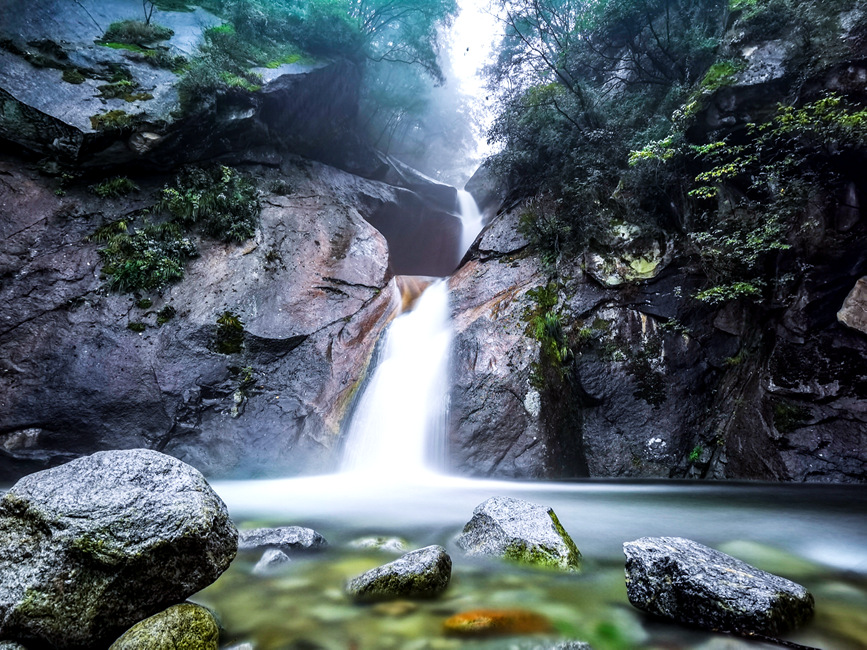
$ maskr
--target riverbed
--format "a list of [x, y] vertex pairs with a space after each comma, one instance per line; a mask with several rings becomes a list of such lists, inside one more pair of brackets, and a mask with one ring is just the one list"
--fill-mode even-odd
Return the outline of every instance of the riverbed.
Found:
[[[759, 567], [806, 585], [816, 598], [816, 616], [807, 626], [784, 637], [790, 641], [827, 650], [867, 649], [867, 492], [860, 486], [605, 481], [527, 483], [472, 480], [426, 473], [398, 483], [360, 472], [272, 481], [219, 482], [214, 485], [240, 527], [299, 525], [314, 528], [330, 542], [327, 551], [298, 556], [281, 572], [262, 578], [251, 573], [259, 555], [242, 554], [217, 582], [194, 599], [217, 610], [230, 643], [252, 642], [256, 650], [356, 649], [546, 648], [555, 640], [587, 640], [596, 650], [657, 649], [715, 650], [778, 647], [687, 628], [644, 615], [629, 604], [624, 583], [622, 543], [644, 536], [683, 536], [717, 548]], [[478, 504], [493, 495], [512, 496], [551, 506], [584, 555], [583, 570], [579, 575], [531, 569], [504, 562], [464, 557], [453, 541]], [[406, 539], [410, 549], [439, 543], [447, 548], [453, 560], [452, 584], [443, 596], [436, 600], [359, 606], [343, 596], [344, 581], [397, 556], [353, 549], [349, 542], [368, 535], [395, 535]], [[442, 623], [454, 613], [478, 609], [525, 609], [547, 618], [549, 630], [532, 636], [470, 640], [448, 637]]]

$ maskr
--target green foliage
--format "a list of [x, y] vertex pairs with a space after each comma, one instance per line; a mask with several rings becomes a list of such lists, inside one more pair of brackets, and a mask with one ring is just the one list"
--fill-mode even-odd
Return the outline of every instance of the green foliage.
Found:
[[77, 85], [82, 83], [87, 79], [78, 69], [72, 68], [68, 68], [63, 71], [62, 76], [62, 80], [68, 83]]
[[272, 182], [269, 189], [272, 193], [281, 196], [288, 196], [294, 193], [294, 189], [288, 182], [283, 179], [277, 179]]
[[161, 326], [166, 323], [173, 319], [176, 315], [176, 311], [174, 307], [170, 305], [166, 305], [161, 310], [157, 312], [157, 325]]
[[[834, 186], [842, 160], [867, 146], [867, 110], [855, 108], [835, 93], [800, 107], [780, 106], [772, 119], [762, 125], [749, 125], [750, 144], [733, 145], [724, 140], [692, 148], [691, 155], [706, 169], [695, 177], [696, 186], [688, 193], [695, 199], [710, 205], [696, 223], [701, 227], [690, 235], [715, 286], [699, 293], [699, 300], [715, 303], [746, 297], [757, 299], [769, 284], [763, 270], [766, 262], [772, 255], [788, 250], [790, 232], [804, 224], [804, 214], [818, 187]], [[732, 186], [741, 190], [737, 194], [727, 190], [724, 198], [719, 192]]]
[[146, 329], [146, 324], [142, 322], [128, 322], [127, 328], [132, 331], [138, 333], [144, 332]]
[[239, 315], [232, 311], [227, 310], [217, 317], [216, 324], [215, 351], [227, 355], [240, 353], [242, 351], [244, 342], [244, 325]]
[[688, 456], [688, 461], [693, 464], [699, 462], [704, 451], [703, 447], [700, 445], [696, 445], [691, 451]]
[[198, 254], [195, 247], [177, 224], [169, 222], [158, 224], [146, 223], [142, 228], [129, 230], [125, 227], [121, 231], [121, 222], [115, 222], [91, 236], [94, 241], [103, 240], [106, 245], [98, 251], [103, 260], [102, 274], [106, 276], [109, 289], [120, 291], [157, 290], [183, 278], [185, 262]]
[[122, 110], [112, 110], [104, 113], [91, 116], [90, 120], [93, 130], [98, 131], [109, 131], [122, 130], [130, 128], [137, 122], [137, 118], [129, 114]]
[[147, 92], [134, 92], [138, 87], [137, 83], [127, 79], [122, 80], [108, 84], [98, 86], [101, 99], [123, 99], [128, 102], [140, 101], [144, 101], [152, 99], [153, 95]]
[[151, 299], [147, 298], [143, 298], [136, 302], [136, 306], [140, 309], [149, 309], [153, 303]]
[[170, 39], [174, 33], [171, 29], [154, 23], [132, 20], [126, 20], [112, 23], [103, 35], [101, 41], [145, 46], [161, 41]]
[[806, 424], [811, 418], [811, 414], [809, 408], [781, 400], [773, 402], [773, 415], [775, 428], [781, 433], [790, 433]]
[[261, 208], [256, 187], [251, 180], [228, 166], [216, 166], [208, 169], [193, 167], [186, 167], [177, 175], [174, 186], [164, 188], [156, 210], [170, 213], [175, 221], [186, 226], [200, 225], [206, 234], [227, 241], [241, 242], [254, 236]]
[[540, 343], [539, 361], [535, 366], [531, 382], [539, 390], [562, 382], [566, 376], [566, 366], [573, 360], [573, 355], [565, 335], [561, 312], [558, 308], [558, 284], [550, 281], [547, 285], [528, 290], [527, 295], [531, 302], [525, 309], [522, 318], [526, 324], [526, 334]]
[[101, 198], [115, 198], [126, 195], [139, 190], [139, 186], [127, 177], [123, 176], [118, 176], [100, 182], [89, 187], [89, 190]]
[[728, 60], [715, 63], [710, 67], [700, 83], [700, 87], [703, 92], [713, 92], [725, 86], [731, 85], [734, 81], [736, 74], [745, 68], [745, 64], [741, 61]]

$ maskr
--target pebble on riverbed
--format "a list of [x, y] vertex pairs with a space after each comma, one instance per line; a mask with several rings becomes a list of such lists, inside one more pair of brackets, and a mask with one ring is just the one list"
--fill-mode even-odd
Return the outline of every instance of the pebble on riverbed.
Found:
[[781, 577], [762, 571], [728, 555], [688, 539], [672, 537], [647, 537], [623, 544], [626, 561], [626, 583], [629, 600], [636, 607], [652, 614], [705, 628], [740, 633], [748, 632], [776, 636], [805, 622], [813, 613], [814, 598], [804, 587]]
[[446, 589], [450, 581], [452, 564], [450, 557], [442, 546], [430, 546], [406, 554], [394, 561], [366, 572], [350, 581], [346, 587], [347, 594], [357, 602], [370, 602], [408, 598], [431, 598], [439, 595]]
[[499, 636], [547, 632], [551, 630], [551, 625], [547, 618], [532, 611], [519, 609], [492, 610], [488, 609], [479, 609], [456, 614], [445, 621], [443, 625], [445, 633], [453, 636], [468, 637], [476, 637]]

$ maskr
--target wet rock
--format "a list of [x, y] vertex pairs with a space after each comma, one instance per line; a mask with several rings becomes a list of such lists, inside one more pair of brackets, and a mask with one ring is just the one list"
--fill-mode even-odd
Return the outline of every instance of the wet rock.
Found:
[[282, 551], [275, 548], [270, 548], [264, 552], [260, 559], [254, 567], [252, 571], [253, 575], [266, 576], [275, 573], [290, 563], [291, 559]]
[[396, 537], [364, 537], [352, 541], [348, 544], [351, 548], [367, 550], [375, 550], [396, 553], [405, 553], [408, 548], [408, 543], [403, 539]]
[[452, 561], [442, 546], [430, 546], [406, 554], [395, 561], [371, 570], [349, 581], [346, 588], [347, 594], [357, 602], [371, 602], [404, 598], [430, 598], [435, 597], [444, 592], [450, 582]]
[[167, 648], [182, 648], [186, 650], [218, 650], [219, 630], [217, 621], [208, 609], [191, 603], [183, 603], [169, 608], [136, 624], [111, 645], [110, 650], [163, 650]]
[[551, 625], [547, 618], [532, 611], [519, 609], [498, 610], [492, 609], [479, 609], [456, 614], [445, 621], [443, 626], [446, 633], [454, 636], [469, 637], [504, 636], [522, 634], [532, 634], [550, 631]]
[[469, 555], [486, 555], [505, 558], [525, 564], [568, 570], [580, 569], [581, 555], [574, 542], [562, 526], [551, 508], [508, 497], [493, 497], [478, 506], [455, 543]]
[[740, 633], [749, 632], [777, 636], [805, 622], [813, 614], [813, 597], [804, 587], [783, 578], [764, 572], [730, 556], [687, 539], [668, 537], [644, 538], [623, 544], [626, 557], [626, 583], [629, 600], [636, 607], [652, 614], [700, 627]]
[[852, 290], [848, 295], [841, 308], [837, 313], [837, 317], [838, 321], [851, 328], [867, 334], [867, 277], [863, 277], [857, 282]]
[[198, 471], [171, 457], [149, 450], [102, 452], [23, 478], [0, 501], [0, 635], [60, 648], [93, 648], [110, 642], [131, 625], [196, 592], [213, 582], [228, 566], [237, 551], [237, 531], [229, 519], [226, 508]]
[[[121, 214], [148, 208], [163, 180], [137, 179], [143, 191], [107, 203], [80, 188], [57, 198], [50, 180], [9, 159], [0, 159], [0, 201], [5, 206], [0, 231], [0, 274], [11, 279], [0, 284], [0, 479], [11, 483], [21, 476], [99, 449], [150, 447], [178, 457], [211, 476], [242, 476], [324, 471], [329, 467], [343, 416], [365, 370], [377, 338], [400, 305], [400, 290], [391, 281], [386, 240], [363, 218], [378, 204], [397, 200], [393, 187], [356, 178], [333, 168], [288, 157], [280, 170], [248, 166], [263, 190], [261, 224], [257, 237], [241, 246], [199, 239], [200, 256], [187, 264], [185, 280], [151, 296], [152, 308], [139, 309], [130, 295], [102, 292], [98, 247], [85, 239], [103, 223], [102, 213]], [[238, 354], [222, 354], [215, 349], [216, 318], [229, 309], [243, 320], [244, 343]], [[244, 388], [243, 412], [232, 418], [237, 391], [247, 375], [252, 379]], [[296, 190], [290, 197], [269, 192], [271, 184], [283, 180]], [[176, 317], [160, 326], [156, 314], [168, 305], [177, 311]], [[130, 319], [145, 322], [146, 330], [138, 335], [125, 328]]]
[[276, 549], [288, 554], [299, 551], [312, 551], [324, 549], [328, 544], [324, 537], [313, 529], [295, 526], [272, 528], [262, 528], [239, 531], [238, 549], [242, 551]]

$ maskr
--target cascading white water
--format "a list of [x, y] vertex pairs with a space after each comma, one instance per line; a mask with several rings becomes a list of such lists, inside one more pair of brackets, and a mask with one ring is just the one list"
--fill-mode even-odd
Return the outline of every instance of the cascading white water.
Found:
[[438, 454], [434, 448], [444, 439], [448, 386], [448, 355], [452, 334], [448, 305], [447, 282], [440, 280], [429, 286], [418, 300], [413, 310], [398, 317], [388, 329], [380, 361], [359, 400], [347, 431], [347, 441], [341, 469], [345, 471], [363, 472], [382, 480], [399, 477], [411, 477], [435, 468]]
[[[448, 363], [452, 333], [446, 280], [439, 280], [428, 287], [417, 301], [412, 310], [399, 316], [388, 329], [379, 362], [359, 399], [345, 434], [347, 440], [340, 468], [344, 472], [364, 473], [379, 482], [388, 482], [396, 479], [417, 478], [421, 474], [442, 468], [444, 454], [449, 386]], [[464, 254], [482, 229], [482, 218], [474, 200], [468, 192], [458, 191], [458, 198], [463, 227], [460, 255]]]
[[461, 250], [460, 255], [463, 256], [473, 243], [483, 226], [483, 219], [475, 200], [470, 193], [465, 190], [458, 190], [458, 205], [462, 222]]

